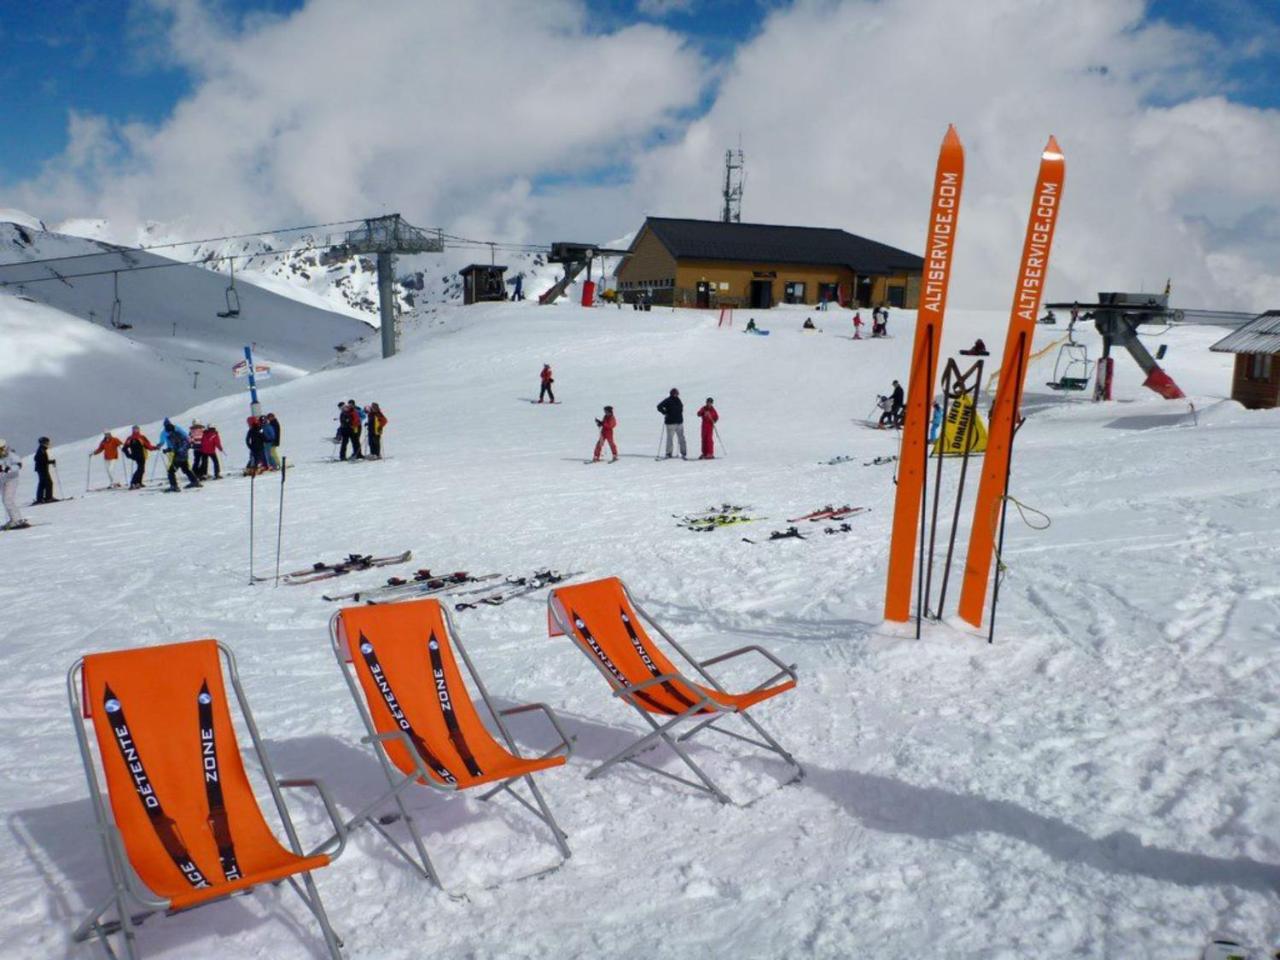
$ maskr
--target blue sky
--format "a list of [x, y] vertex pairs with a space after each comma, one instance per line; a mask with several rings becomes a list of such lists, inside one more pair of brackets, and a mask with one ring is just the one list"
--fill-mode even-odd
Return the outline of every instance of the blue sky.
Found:
[[[156, 15], [136, 0], [62, 0], [32, 3], [28, 0], [0, 0], [0, 89], [7, 91], [0, 101], [0, 183], [21, 180], [36, 173], [44, 161], [59, 154], [67, 142], [67, 118], [70, 111], [98, 114], [117, 121], [157, 122], [190, 90], [190, 77], [158, 56]], [[692, 44], [713, 60], [727, 57], [757, 30], [769, 7], [785, 5], [785, 0], [605, 0], [591, 3], [592, 15], [601, 30], [640, 20], [660, 22], [687, 36]], [[1280, 0], [1151, 0], [1150, 15], [1176, 25], [1198, 29], [1236, 50], [1259, 38], [1280, 39]], [[1280, 107], [1280, 71], [1268, 55], [1225, 59], [1221, 81], [1235, 100], [1257, 106]], [[256, 15], [286, 15], [304, 4], [304, 0], [220, 0], [219, 7], [237, 22]]]

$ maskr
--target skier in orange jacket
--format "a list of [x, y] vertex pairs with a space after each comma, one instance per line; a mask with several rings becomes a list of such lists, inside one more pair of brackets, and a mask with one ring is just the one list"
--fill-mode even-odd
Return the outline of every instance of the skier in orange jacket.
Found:
[[715, 425], [718, 420], [718, 413], [715, 408], [713, 398], [708, 397], [704, 406], [696, 412], [701, 421], [701, 453], [699, 459], [715, 459], [714, 447], [715, 433]]
[[120, 455], [120, 449], [124, 442], [116, 438], [108, 431], [103, 433], [103, 438], [98, 446], [90, 455], [91, 457], [101, 454], [104, 460], [104, 465], [108, 476], [110, 488], [118, 488], [122, 485], [117, 479], [115, 472], [116, 463]]

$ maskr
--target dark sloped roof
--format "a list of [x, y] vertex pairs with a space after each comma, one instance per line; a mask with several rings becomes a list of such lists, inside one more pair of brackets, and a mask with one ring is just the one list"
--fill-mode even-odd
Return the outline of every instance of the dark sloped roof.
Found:
[[1264, 313], [1211, 346], [1211, 351], [1228, 353], [1271, 354], [1280, 353], [1280, 309]]
[[923, 260], [917, 255], [837, 229], [649, 217], [645, 224], [676, 259], [718, 260], [848, 266], [861, 273], [891, 273], [922, 270]]

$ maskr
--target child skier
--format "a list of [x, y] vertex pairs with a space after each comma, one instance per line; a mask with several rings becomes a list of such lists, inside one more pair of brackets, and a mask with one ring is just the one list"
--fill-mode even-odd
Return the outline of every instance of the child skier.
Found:
[[552, 403], [556, 403], [552, 387], [554, 380], [552, 370], [549, 364], [544, 364], [540, 374], [540, 389], [538, 403], [543, 403], [545, 397]]
[[118, 488], [123, 485], [117, 480], [115, 469], [123, 442], [113, 436], [110, 431], [105, 431], [99, 446], [89, 455], [92, 457], [101, 454], [104, 460], [104, 464], [108, 477], [110, 488]]
[[718, 413], [715, 408], [713, 398], [708, 397], [704, 406], [696, 412], [701, 421], [701, 453], [699, 459], [714, 459], [715, 424], [718, 420]]
[[0, 438], [0, 495], [7, 514], [7, 522], [3, 525], [5, 530], [19, 529], [29, 526], [29, 522], [22, 517], [16, 501], [18, 483], [21, 467], [21, 460], [13, 454], [6, 441]]
[[599, 462], [604, 445], [608, 443], [612, 456], [610, 462], [616, 462], [618, 458], [618, 453], [614, 438], [614, 430], [617, 423], [612, 406], [606, 405], [603, 412], [603, 416], [595, 421], [600, 430], [599, 438], [595, 447], [593, 457], [593, 462]]
[[864, 321], [861, 319], [859, 311], [855, 311], [853, 319], [854, 333], [853, 340], [859, 340], [861, 339], [860, 329], [864, 326]]
[[133, 425], [130, 435], [124, 443], [124, 455], [135, 463], [134, 470], [130, 480], [129, 489], [141, 489], [144, 485], [144, 474], [148, 451], [153, 451], [157, 449], [141, 431], [139, 425]]
[[39, 504], [55, 502], [53, 479], [51, 473], [51, 468], [56, 466], [56, 460], [49, 457], [50, 438], [43, 436], [37, 439], [39, 445], [33, 459], [38, 480], [34, 504]]

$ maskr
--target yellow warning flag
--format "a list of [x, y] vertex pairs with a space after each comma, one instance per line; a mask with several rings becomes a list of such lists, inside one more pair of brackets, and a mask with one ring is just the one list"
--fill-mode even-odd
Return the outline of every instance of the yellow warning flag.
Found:
[[933, 446], [933, 454], [945, 456], [959, 456], [965, 453], [967, 440], [969, 453], [980, 453], [985, 450], [987, 442], [987, 430], [980, 415], [975, 409], [972, 397], [966, 394], [952, 402], [945, 416], [942, 429]]

